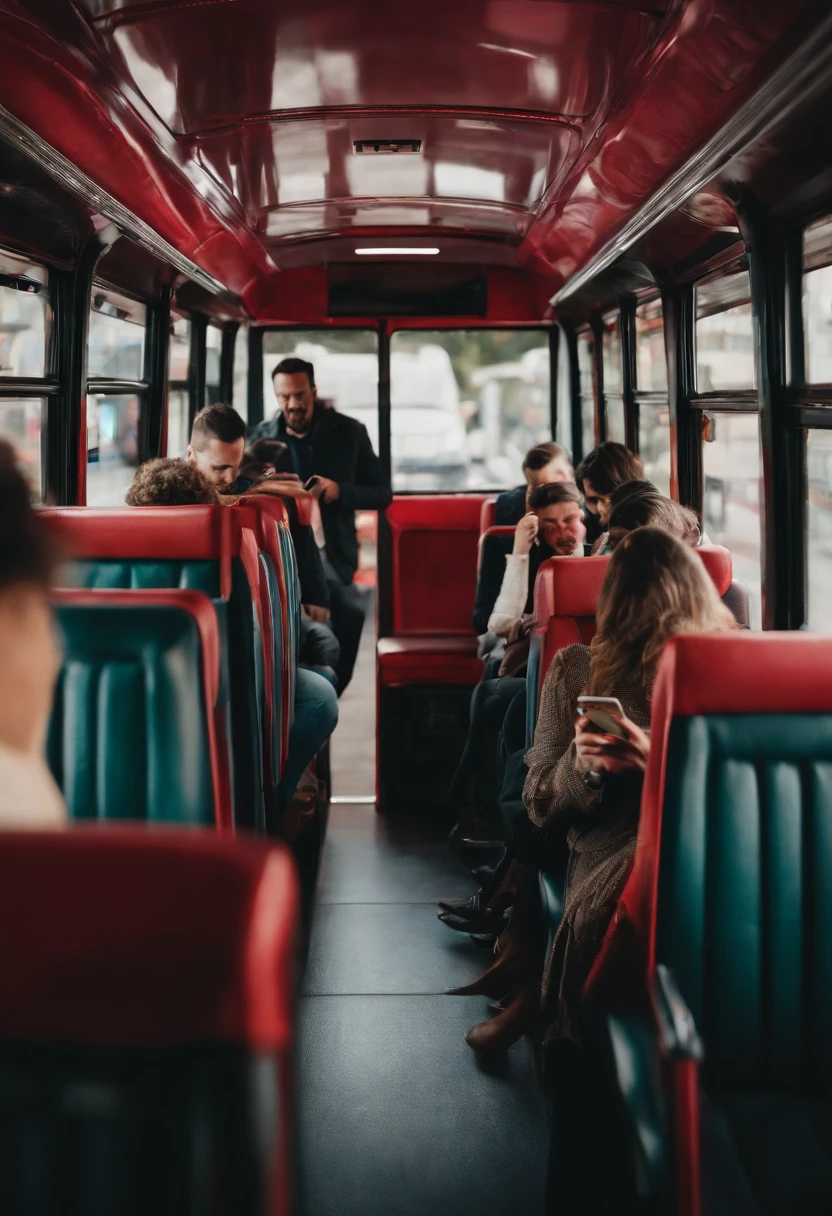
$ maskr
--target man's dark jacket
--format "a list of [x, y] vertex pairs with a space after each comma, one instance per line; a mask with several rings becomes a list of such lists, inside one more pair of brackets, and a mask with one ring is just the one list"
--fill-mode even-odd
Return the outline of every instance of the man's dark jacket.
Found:
[[[392, 502], [392, 491], [379, 459], [375, 453], [365, 426], [359, 422], [335, 411], [318, 405], [315, 410], [310, 437], [314, 473], [337, 482], [340, 488], [340, 496], [334, 504], [320, 503], [327, 558], [343, 584], [350, 584], [358, 564], [358, 545], [353, 514], [358, 510], [382, 510]], [[249, 443], [261, 438], [276, 438], [286, 442], [286, 423], [282, 413], [273, 418], [258, 424], [248, 430]]]

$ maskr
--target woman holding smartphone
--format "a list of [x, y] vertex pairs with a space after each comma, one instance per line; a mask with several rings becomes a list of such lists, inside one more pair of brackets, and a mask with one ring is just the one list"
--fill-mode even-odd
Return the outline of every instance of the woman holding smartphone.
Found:
[[[656, 527], [643, 527], [625, 536], [611, 557], [597, 612], [597, 633], [590, 647], [572, 644], [557, 655], [545, 679], [533, 746], [526, 756], [528, 771], [523, 796], [530, 820], [546, 843], [565, 838], [569, 853], [563, 917], [543, 977], [542, 1003], [545, 1045], [560, 1039], [580, 1040], [579, 1009], [581, 993], [631, 865], [636, 839], [642, 782], [648, 756], [651, 695], [659, 657], [668, 638], [684, 633], [704, 633], [737, 628], [695, 552], [674, 536]], [[494, 966], [466, 991], [511, 997], [502, 1012], [468, 1032], [468, 1043], [477, 1050], [503, 1051], [533, 1024], [540, 1010], [540, 971], [533, 966], [527, 925], [521, 930], [512, 917]], [[579, 697], [592, 717], [603, 722], [609, 710], [621, 734], [603, 733], [579, 707]], [[535, 884], [537, 870], [526, 866], [526, 884]], [[521, 882], [514, 910], [524, 906]]]

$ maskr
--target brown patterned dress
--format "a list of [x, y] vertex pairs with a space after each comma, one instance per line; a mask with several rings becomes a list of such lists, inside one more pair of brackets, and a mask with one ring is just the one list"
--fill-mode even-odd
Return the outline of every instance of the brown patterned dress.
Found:
[[[590, 678], [590, 653], [587, 646], [573, 645], [558, 653], [544, 681], [533, 746], [525, 758], [529, 770], [522, 795], [532, 822], [550, 831], [562, 825], [570, 850], [562, 918], [544, 974], [541, 1005], [546, 1019], [545, 1044], [560, 1038], [580, 1040], [579, 1010], [581, 994], [632, 863], [635, 848], [643, 774], [633, 773], [609, 776], [601, 789], [590, 788], [577, 757], [575, 742], [576, 701]], [[607, 693], [619, 699], [626, 715], [640, 727], [649, 728], [650, 708], [647, 693], [636, 681], [625, 681]]]

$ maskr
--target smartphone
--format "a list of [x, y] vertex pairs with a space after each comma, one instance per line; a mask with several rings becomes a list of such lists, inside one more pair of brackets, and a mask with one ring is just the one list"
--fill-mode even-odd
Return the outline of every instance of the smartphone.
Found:
[[597, 729], [599, 733], [611, 734], [617, 737], [626, 738], [626, 732], [610, 715], [614, 714], [624, 717], [624, 712], [620, 702], [617, 698], [590, 696], [581, 696], [577, 698], [578, 711], [586, 716]]
[[311, 490], [314, 486], [319, 480], [319, 475], [312, 475], [303, 485], [303, 489], [307, 491]]

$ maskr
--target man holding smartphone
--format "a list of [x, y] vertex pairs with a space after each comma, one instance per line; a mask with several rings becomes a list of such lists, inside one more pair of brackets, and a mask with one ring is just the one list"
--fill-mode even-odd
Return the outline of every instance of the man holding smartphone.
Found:
[[337, 672], [339, 691], [343, 692], [352, 676], [364, 621], [364, 606], [352, 580], [358, 565], [358, 544], [355, 526], [356, 510], [383, 510], [392, 500], [392, 489], [363, 424], [324, 406], [317, 400], [313, 364], [294, 356], [281, 360], [273, 370], [272, 379], [279, 410], [275, 416], [249, 429], [249, 443], [263, 438], [278, 439], [287, 444], [296, 478], [319, 500], [324, 538], [323, 556], [331, 598], [331, 625], [340, 643], [341, 657]]

